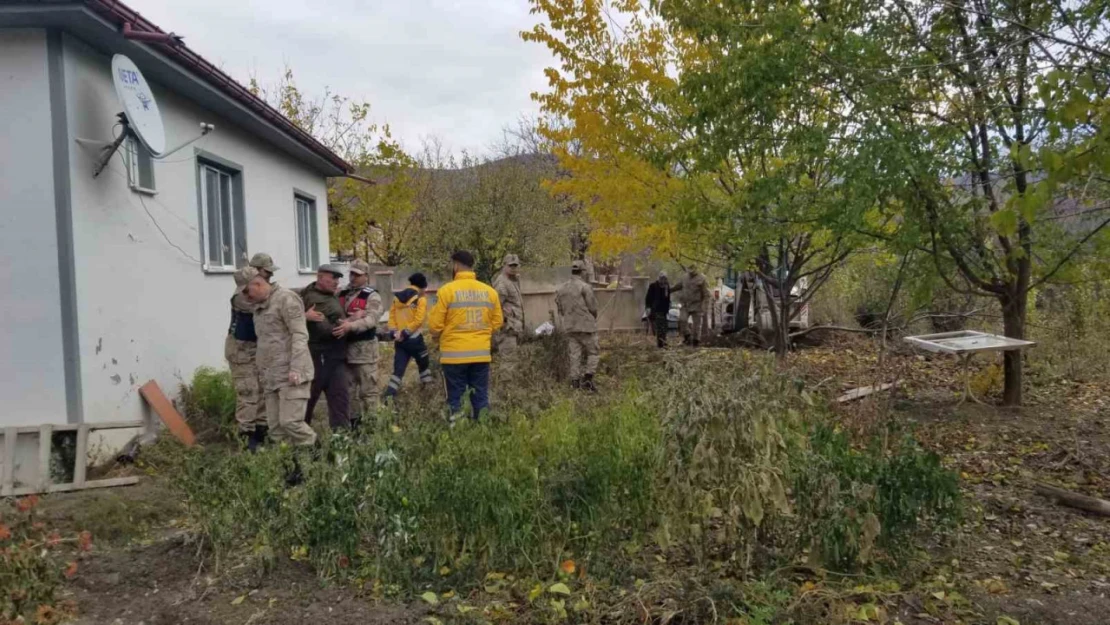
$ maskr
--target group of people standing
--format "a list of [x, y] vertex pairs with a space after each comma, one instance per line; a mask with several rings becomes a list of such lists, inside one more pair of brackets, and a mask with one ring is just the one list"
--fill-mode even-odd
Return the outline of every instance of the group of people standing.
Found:
[[[464, 413], [462, 402], [469, 391], [471, 415], [475, 419], [489, 407], [490, 364], [495, 350], [501, 358], [511, 356], [524, 333], [524, 303], [519, 279], [520, 259], [512, 254], [506, 256], [493, 287], [478, 280], [473, 269], [475, 262], [470, 252], [460, 251], [451, 256], [450, 268], [453, 279], [439, 289], [436, 304], [429, 309], [426, 296], [427, 278], [419, 272], [408, 277], [408, 287], [392, 294], [387, 328], [378, 328], [383, 306], [382, 294], [370, 285], [369, 265], [360, 259], [350, 263], [347, 288], [340, 288], [343, 268], [330, 264], [319, 266], [315, 280], [303, 289], [286, 289], [271, 280], [279, 269], [268, 254], [258, 253], [234, 275], [236, 287], [230, 301], [232, 315], [224, 347], [237, 395], [236, 416], [239, 432], [249, 449], [255, 451], [268, 439], [311, 448], [317, 437], [310, 424], [320, 395], [326, 395], [330, 427], [337, 429], [357, 427], [360, 416], [376, 409], [380, 401], [379, 342], [387, 339], [394, 343], [393, 371], [383, 389], [387, 400], [399, 392], [409, 362], [416, 361], [420, 382], [427, 386], [433, 382], [424, 326], [437, 342], [451, 423]], [[584, 281], [581, 261], [573, 264], [572, 279], [559, 287], [555, 300], [569, 340], [572, 385], [593, 391], [598, 358], [597, 323], [598, 309], [592, 288]]]

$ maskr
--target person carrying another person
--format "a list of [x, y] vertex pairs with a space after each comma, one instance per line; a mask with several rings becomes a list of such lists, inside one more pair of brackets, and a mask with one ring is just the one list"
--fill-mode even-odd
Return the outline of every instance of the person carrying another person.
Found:
[[433, 381], [430, 369], [429, 355], [423, 336], [423, 327], [425, 322], [427, 309], [427, 300], [424, 294], [428, 284], [425, 276], [421, 273], [414, 273], [408, 277], [409, 287], [394, 294], [389, 314], [389, 328], [393, 335], [395, 349], [392, 374], [388, 382], [385, 394], [387, 399], [397, 395], [400, 390], [405, 372], [410, 360], [416, 360], [421, 384], [429, 384]]
[[462, 412], [462, 398], [469, 390], [473, 419], [477, 420], [483, 411], [488, 409], [492, 334], [503, 326], [502, 310], [497, 292], [490, 286], [477, 280], [473, 267], [475, 263], [473, 255], [466, 251], [457, 251], [450, 257], [453, 280], [439, 289], [437, 300], [429, 316], [429, 330], [439, 341], [441, 363], [445, 382], [450, 421], [452, 425]]
[[257, 337], [254, 322], [255, 305], [246, 294], [245, 289], [250, 280], [260, 274], [256, 268], [248, 266], [240, 269], [233, 274], [236, 288], [230, 301], [231, 315], [228, 331], [225, 341], [225, 358], [228, 363], [236, 395], [235, 419], [240, 437], [244, 440], [249, 451], [254, 452], [265, 442], [268, 428], [258, 369], [256, 365]]

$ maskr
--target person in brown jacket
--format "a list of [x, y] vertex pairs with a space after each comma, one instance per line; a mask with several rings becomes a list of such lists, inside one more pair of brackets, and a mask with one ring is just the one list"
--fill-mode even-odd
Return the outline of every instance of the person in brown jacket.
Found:
[[308, 348], [308, 334], [302, 302], [294, 292], [270, 283], [261, 273], [248, 280], [247, 289], [248, 298], [256, 305], [253, 318], [257, 338], [256, 364], [260, 374], [270, 436], [276, 443], [286, 441], [295, 446], [311, 447], [316, 442], [316, 433], [303, 421], [313, 375], [313, 367]]
[[504, 259], [502, 269], [493, 282], [492, 286], [497, 292], [500, 299], [504, 324], [501, 330], [494, 335], [493, 345], [496, 352], [505, 357], [516, 349], [524, 331], [524, 308], [519, 276], [520, 260], [516, 254], [507, 254]]
[[244, 439], [249, 450], [253, 452], [264, 443], [268, 429], [259, 373], [256, 364], [257, 336], [253, 318], [255, 307], [244, 291], [247, 283], [259, 273], [257, 269], [248, 266], [236, 271], [233, 277], [236, 285], [235, 291], [230, 301], [231, 309], [231, 318], [225, 343], [225, 357], [228, 363], [236, 395], [235, 419], [240, 437]]
[[[573, 261], [572, 266], [572, 278], [561, 285], [556, 292], [556, 304], [562, 326], [568, 340], [569, 373], [573, 387], [593, 391], [597, 391], [593, 381], [599, 361], [599, 348], [597, 334], [597, 325], [598, 309], [593, 289], [582, 277], [583, 265], [582, 261]], [[583, 354], [585, 354], [585, 372], [581, 371]]]

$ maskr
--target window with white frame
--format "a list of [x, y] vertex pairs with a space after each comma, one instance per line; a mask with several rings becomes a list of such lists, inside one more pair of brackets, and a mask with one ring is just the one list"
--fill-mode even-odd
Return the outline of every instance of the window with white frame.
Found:
[[241, 172], [207, 160], [198, 160], [199, 197], [202, 226], [202, 240], [206, 271], [231, 271], [246, 263], [246, 239], [241, 178]]
[[319, 265], [318, 234], [316, 204], [313, 199], [300, 195], [295, 195], [295, 211], [298, 252], [298, 270], [304, 272], [314, 272]]
[[131, 136], [125, 141], [125, 158], [128, 170], [128, 182], [132, 190], [152, 194], [156, 192], [153, 163], [153, 159], [150, 153], [138, 138]]

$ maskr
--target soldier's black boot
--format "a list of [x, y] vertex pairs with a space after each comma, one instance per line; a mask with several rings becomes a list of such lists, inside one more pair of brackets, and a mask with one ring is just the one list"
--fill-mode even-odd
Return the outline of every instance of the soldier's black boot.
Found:
[[583, 390], [593, 393], [597, 393], [597, 388], [593, 381], [593, 374], [586, 374], [583, 378], [580, 385]]
[[248, 433], [244, 433], [247, 443], [248, 452], [255, 453], [264, 445], [268, 430], [267, 426], [256, 426], [254, 430]]
[[294, 487], [300, 485], [304, 480], [303, 472], [298, 458], [295, 455], [292, 460], [292, 468], [286, 472], [285, 481], [287, 487]]
[[239, 436], [247, 450], [253, 453], [255, 450], [255, 445], [254, 441], [255, 433], [254, 431], [240, 431]]
[[581, 387], [581, 381], [576, 378], [571, 380], [571, 387], [574, 389], [580, 389]]

